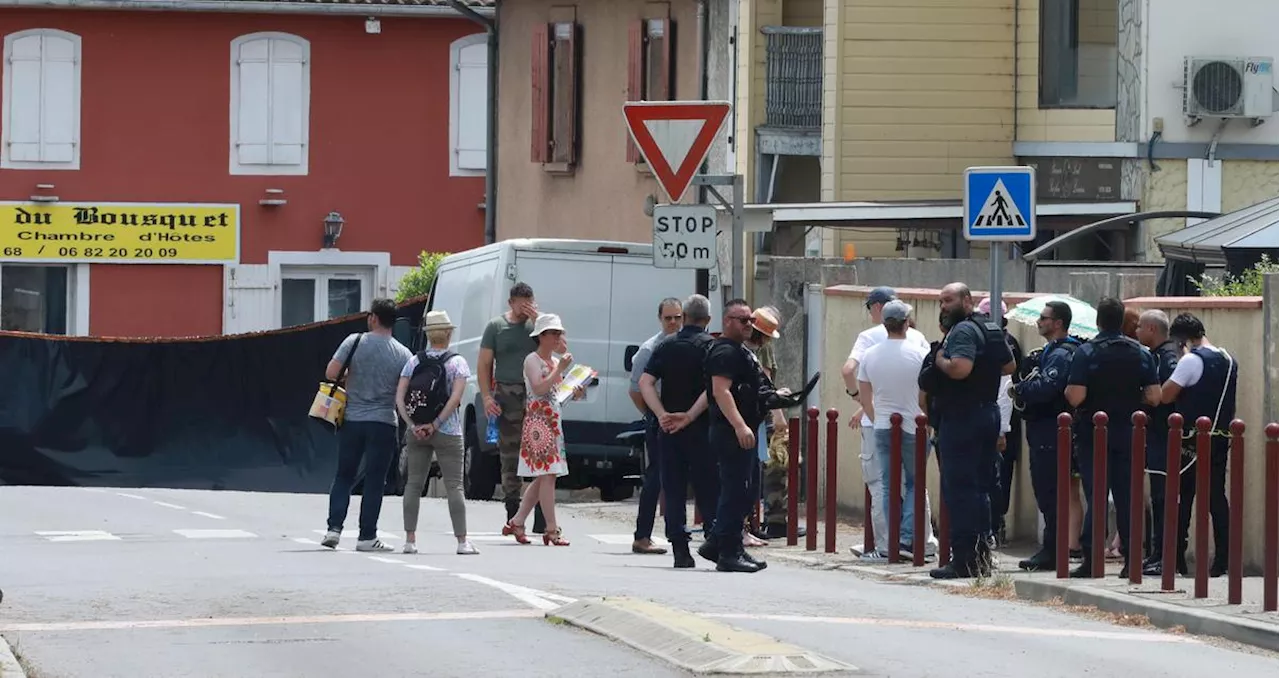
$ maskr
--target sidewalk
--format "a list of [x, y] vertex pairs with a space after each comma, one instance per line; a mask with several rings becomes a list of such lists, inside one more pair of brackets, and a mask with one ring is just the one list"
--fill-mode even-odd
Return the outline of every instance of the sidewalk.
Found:
[[[1243, 606], [1227, 605], [1227, 577], [1210, 579], [1209, 597], [1200, 601], [1193, 598], [1194, 578], [1178, 577], [1175, 592], [1161, 593], [1159, 578], [1144, 577], [1142, 585], [1132, 587], [1126, 579], [1119, 579], [1120, 562], [1108, 562], [1104, 579], [1057, 579], [1054, 572], [1026, 573], [1017, 568], [1018, 561], [1031, 555], [1034, 549], [1029, 545], [1016, 544], [997, 552], [998, 566], [997, 576], [1008, 576], [1019, 599], [1040, 602], [1060, 599], [1068, 605], [1089, 605], [1107, 613], [1146, 616], [1153, 625], [1164, 628], [1182, 627], [1187, 633], [1213, 636], [1274, 651], [1280, 651], [1280, 617], [1276, 612], [1262, 613], [1262, 577], [1248, 577], [1242, 581]], [[760, 557], [795, 562], [814, 567], [843, 570], [863, 575], [922, 585], [956, 586], [958, 582], [939, 582], [930, 578], [927, 572], [937, 565], [936, 559], [927, 562], [924, 568], [914, 568], [909, 557], [898, 564], [864, 562], [850, 552], [850, 547], [862, 548], [863, 534], [861, 524], [838, 521], [836, 527], [836, 553], [825, 553], [825, 525], [820, 521], [816, 531], [817, 551], [806, 551], [806, 537], [801, 537], [796, 546], [786, 546], [786, 539], [772, 540], [768, 546], [752, 550]], [[635, 524], [635, 503], [623, 503], [581, 507], [604, 518]], [[802, 505], [799, 512], [803, 527], [805, 513]], [[962, 586], [973, 580], [960, 580]]]

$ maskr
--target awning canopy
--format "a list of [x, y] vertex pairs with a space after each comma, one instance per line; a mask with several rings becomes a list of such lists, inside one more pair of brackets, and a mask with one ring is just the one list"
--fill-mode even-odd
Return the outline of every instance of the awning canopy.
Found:
[[[1273, 198], [1262, 202], [1156, 238], [1156, 243], [1166, 259], [1212, 265], [1227, 266], [1233, 254], [1268, 254], [1273, 261], [1277, 259], [1277, 252], [1280, 248], [1280, 199]], [[1249, 257], [1257, 261], [1257, 256]]]

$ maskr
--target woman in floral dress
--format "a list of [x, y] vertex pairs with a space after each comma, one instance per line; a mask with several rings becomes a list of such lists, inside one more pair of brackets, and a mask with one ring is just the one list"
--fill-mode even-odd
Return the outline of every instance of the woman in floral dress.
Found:
[[[569, 542], [563, 538], [555, 515], [555, 484], [557, 478], [568, 474], [563, 431], [561, 424], [561, 406], [553, 395], [573, 363], [564, 337], [565, 331], [558, 315], [542, 314], [537, 317], [532, 335], [538, 341], [538, 348], [526, 358], [524, 365], [527, 401], [518, 466], [518, 475], [523, 478], [534, 478], [525, 490], [518, 512], [503, 528], [503, 535], [513, 535], [520, 544], [528, 544], [524, 524], [535, 505], [540, 505], [546, 520], [546, 529], [543, 538], [544, 545], [568, 546]], [[580, 386], [573, 398], [578, 399], [586, 395]]]

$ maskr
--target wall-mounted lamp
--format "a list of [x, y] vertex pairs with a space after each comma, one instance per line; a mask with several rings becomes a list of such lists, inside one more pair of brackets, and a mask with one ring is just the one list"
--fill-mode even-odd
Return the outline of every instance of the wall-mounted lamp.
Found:
[[265, 190], [266, 196], [259, 200], [259, 205], [270, 207], [286, 205], [288, 202], [284, 195], [284, 189], [269, 188]]
[[[37, 193], [30, 196], [31, 202], [38, 203], [55, 203], [59, 202], [59, 197], [55, 195], [41, 194]], [[41, 183], [36, 185], [37, 191], [51, 191], [56, 187], [53, 184]]]
[[341, 234], [343, 226], [345, 222], [344, 218], [337, 211], [332, 211], [324, 218], [324, 249], [329, 249], [334, 248]]
[[367, 34], [381, 34], [381, 24], [379, 19], [374, 17], [370, 17], [366, 19], [365, 26], [365, 30]]

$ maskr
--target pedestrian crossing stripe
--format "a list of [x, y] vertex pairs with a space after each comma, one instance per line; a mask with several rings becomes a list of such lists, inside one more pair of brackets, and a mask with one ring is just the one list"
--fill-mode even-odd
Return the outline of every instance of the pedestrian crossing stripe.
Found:
[[120, 540], [121, 538], [108, 532], [96, 530], [90, 530], [86, 531], [37, 531], [36, 534], [51, 542], [97, 541], [116, 540]]
[[979, 211], [973, 226], [1025, 226], [1026, 222], [1018, 208], [1010, 199], [1010, 193], [1002, 179], [997, 179], [992, 191], [987, 200]]
[[965, 238], [971, 240], [1016, 241], [1034, 240], [1036, 231], [1034, 167], [972, 167], [965, 170], [963, 209]]

